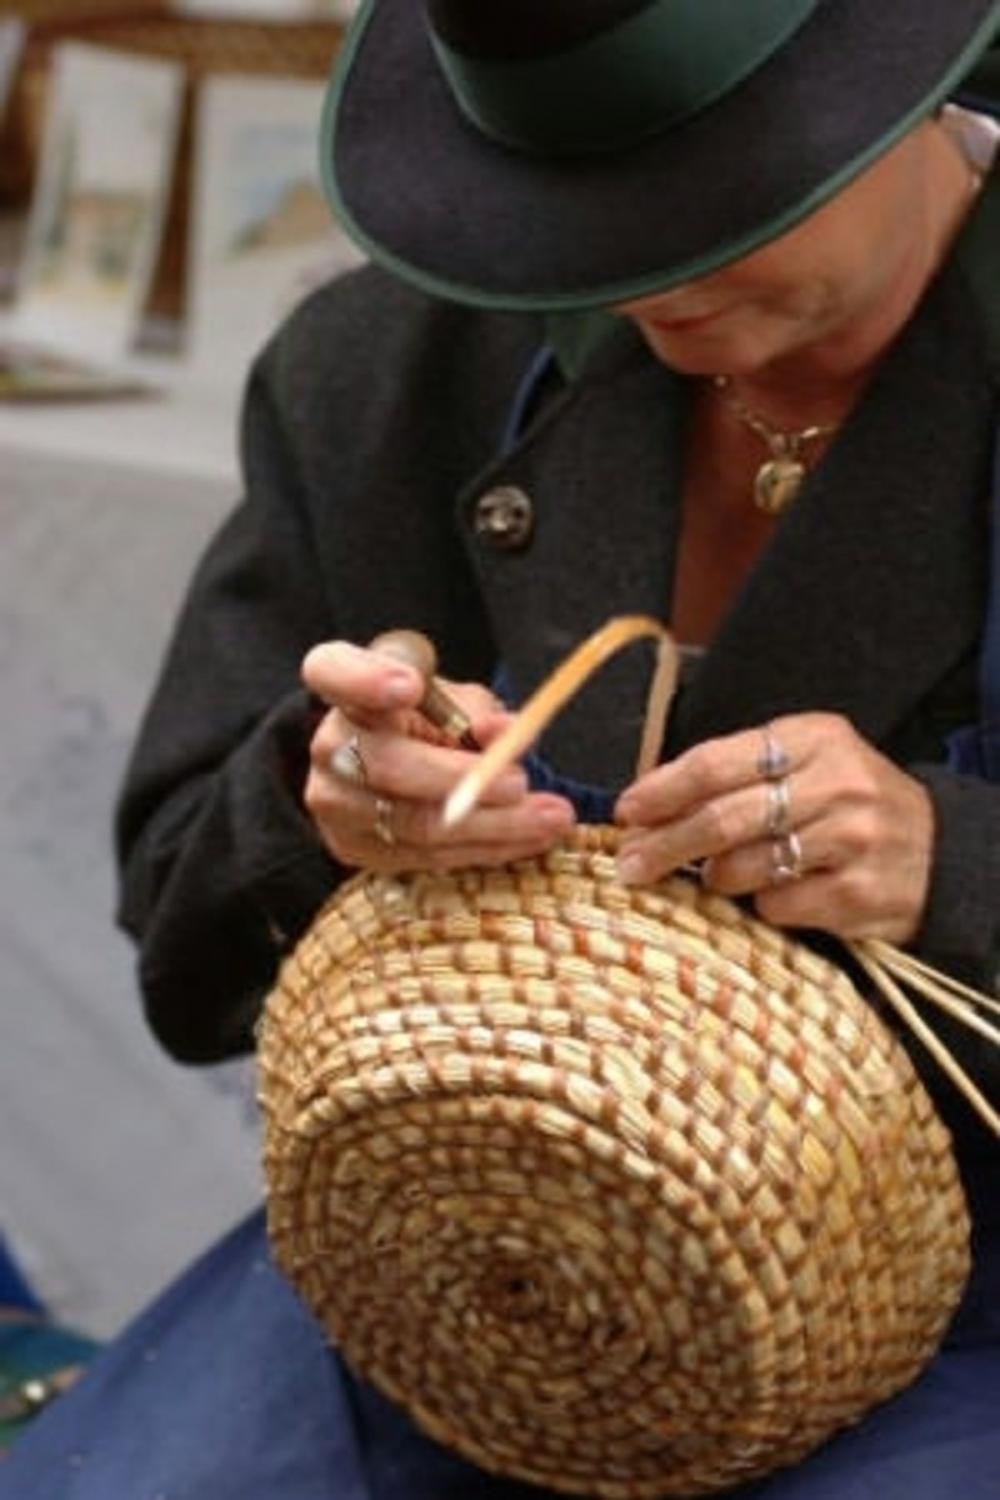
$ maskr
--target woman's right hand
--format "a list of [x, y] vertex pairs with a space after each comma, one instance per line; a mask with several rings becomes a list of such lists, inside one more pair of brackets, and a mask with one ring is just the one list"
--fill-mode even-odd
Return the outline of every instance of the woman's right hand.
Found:
[[[572, 804], [555, 794], [530, 792], [522, 769], [511, 768], [491, 786], [478, 809], [456, 829], [445, 829], [440, 818], [445, 797], [474, 761], [474, 753], [452, 747], [417, 711], [425, 686], [417, 671], [392, 657], [339, 640], [315, 646], [302, 661], [302, 677], [306, 687], [328, 707], [312, 738], [304, 803], [327, 849], [341, 864], [391, 872], [497, 864], [541, 854], [560, 841], [574, 825]], [[485, 746], [502, 731], [510, 717], [490, 692], [480, 685], [446, 683], [438, 679], [468, 716], [478, 743]]]

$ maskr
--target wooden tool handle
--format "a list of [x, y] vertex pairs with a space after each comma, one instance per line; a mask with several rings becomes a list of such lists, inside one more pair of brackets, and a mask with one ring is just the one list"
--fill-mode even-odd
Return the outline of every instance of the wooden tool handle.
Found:
[[437, 655], [435, 647], [425, 635], [414, 630], [398, 629], [382, 633], [370, 642], [370, 649], [394, 658], [414, 668], [425, 681], [425, 691], [418, 708], [429, 721], [449, 735], [462, 748], [478, 752], [481, 747], [472, 732], [469, 718], [455, 701], [445, 692], [436, 679]]

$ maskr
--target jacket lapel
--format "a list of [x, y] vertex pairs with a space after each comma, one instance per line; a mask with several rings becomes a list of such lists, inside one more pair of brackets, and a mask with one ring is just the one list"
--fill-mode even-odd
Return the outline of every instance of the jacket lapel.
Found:
[[[972, 650], [981, 631], [987, 583], [988, 478], [994, 396], [972, 306], [958, 271], [948, 271], [933, 288], [837, 440], [808, 480], [751, 573], [671, 719], [666, 750], [671, 754], [706, 738], [758, 724], [783, 713], [819, 709], [845, 714], [874, 743], [885, 743], [918, 702]], [[479, 474], [460, 499], [463, 526], [494, 625], [497, 647], [516, 700], [523, 700], [577, 643], [614, 614], [645, 613], [668, 619], [676, 543], [684, 384], [654, 361], [628, 329], [595, 358], [586, 375], [553, 400], [512, 452]], [[613, 786], [628, 782], [638, 745], [653, 652], [639, 646], [610, 662], [565, 710], [544, 739], [542, 750], [564, 774]], [[475, 509], [484, 492], [503, 484], [521, 487], [534, 505], [534, 533], [525, 549], [505, 554], [475, 535]]]
[[671, 726], [670, 750], [790, 712], [819, 708], [843, 714], [871, 741], [884, 744], [912, 710], [972, 649], [982, 629], [986, 594], [989, 469], [993, 396], [971, 308], [957, 273], [940, 279], [887, 359], [841, 435], [807, 482], [745, 583]]
[[[522, 702], [577, 644], [614, 614], [648, 613], [665, 619], [673, 568], [675, 533], [673, 498], [677, 490], [678, 380], [646, 355], [639, 339], [624, 326], [582, 377], [551, 400], [514, 449], [478, 475], [460, 498], [461, 521], [494, 625], [498, 652], [515, 699]], [[638, 645], [610, 662], [562, 713], [543, 741], [543, 752], [568, 776], [613, 783], [629, 779], [639, 741], [651, 653]], [[476, 536], [476, 510], [483, 495], [500, 486], [517, 486], [531, 499], [534, 530], [527, 546], [506, 552]]]

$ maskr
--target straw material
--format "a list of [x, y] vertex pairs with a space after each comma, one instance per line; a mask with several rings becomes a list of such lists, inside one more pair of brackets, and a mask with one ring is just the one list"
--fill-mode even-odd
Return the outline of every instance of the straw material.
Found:
[[948, 1137], [902, 1048], [839, 968], [681, 876], [649, 889], [624, 888], [614, 876], [615, 831], [586, 828], [545, 858], [493, 871], [354, 878], [333, 897], [284, 967], [261, 1026], [260, 1058], [269, 1226], [275, 1256], [350, 1364], [405, 1408], [427, 1432], [483, 1467], [562, 1491], [612, 1499], [707, 1494], [790, 1463], [914, 1379], [936, 1349], [968, 1272], [968, 1220]]

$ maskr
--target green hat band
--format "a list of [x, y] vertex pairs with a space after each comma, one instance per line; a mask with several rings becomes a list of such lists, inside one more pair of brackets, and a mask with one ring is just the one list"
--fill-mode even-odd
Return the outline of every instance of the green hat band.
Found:
[[819, 0], [654, 0], [646, 8], [607, 31], [564, 52], [528, 60], [502, 61], [469, 57], [431, 33], [431, 43], [461, 110], [480, 131], [501, 144], [534, 153], [578, 153], [628, 146], [701, 109], [755, 71], [813, 13]]

